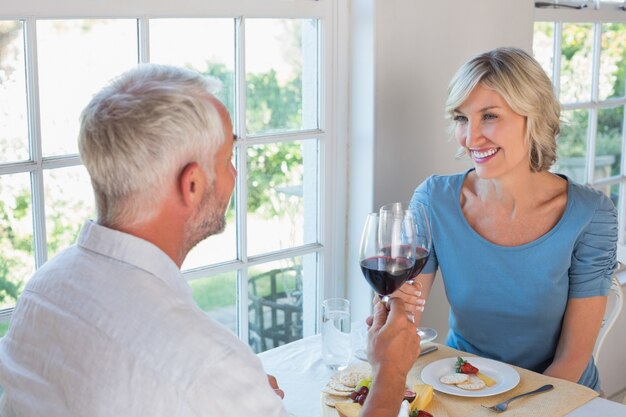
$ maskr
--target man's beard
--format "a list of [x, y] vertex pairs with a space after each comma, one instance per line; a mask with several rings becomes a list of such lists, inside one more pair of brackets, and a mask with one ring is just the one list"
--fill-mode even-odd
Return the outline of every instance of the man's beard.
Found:
[[224, 231], [226, 223], [225, 214], [226, 208], [229, 200], [224, 204], [216, 200], [214, 193], [215, 187], [212, 187], [206, 191], [202, 197], [202, 201], [193, 217], [188, 220], [186, 227], [186, 238], [187, 246], [185, 254], [200, 242], [212, 235], [220, 233]]

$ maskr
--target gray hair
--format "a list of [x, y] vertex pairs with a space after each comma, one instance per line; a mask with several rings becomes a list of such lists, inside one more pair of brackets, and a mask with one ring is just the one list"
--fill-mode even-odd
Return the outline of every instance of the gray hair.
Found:
[[211, 184], [214, 178], [213, 157], [224, 140], [224, 127], [218, 111], [210, 100], [219, 86], [218, 82], [191, 70], [178, 67], [150, 64], [142, 64], [118, 77], [94, 96], [80, 116], [80, 131], [78, 141], [80, 156], [89, 173], [94, 191], [99, 222], [106, 225], [131, 225], [145, 222], [154, 217], [157, 208], [174, 176], [178, 174], [189, 162], [197, 162], [202, 166]]
[[[560, 132], [560, 116], [561, 106], [554, 94], [551, 82], [540, 64], [531, 56], [521, 49], [502, 47], [474, 56], [460, 68], [450, 82], [446, 107], [447, 118], [453, 119], [455, 110], [462, 105], [475, 87], [480, 84], [492, 89], [501, 95], [515, 113], [526, 117], [526, 139], [529, 144], [529, 161], [531, 172], [547, 171], [556, 161], [556, 139]], [[462, 156], [465, 151], [462, 147], [457, 155]]]

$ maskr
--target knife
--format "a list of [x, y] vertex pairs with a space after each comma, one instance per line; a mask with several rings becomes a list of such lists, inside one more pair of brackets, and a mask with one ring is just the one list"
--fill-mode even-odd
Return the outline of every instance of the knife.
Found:
[[435, 351], [438, 350], [438, 347], [433, 345], [434, 346], [425, 347], [427, 348], [422, 349], [419, 355], [419, 357], [423, 356], [427, 354]]
[[[431, 345], [421, 350], [419, 357], [435, 351], [438, 350], [438, 346]], [[355, 352], [354, 356], [359, 360], [367, 362], [367, 357], [364, 351], [360, 349], [360, 351]]]

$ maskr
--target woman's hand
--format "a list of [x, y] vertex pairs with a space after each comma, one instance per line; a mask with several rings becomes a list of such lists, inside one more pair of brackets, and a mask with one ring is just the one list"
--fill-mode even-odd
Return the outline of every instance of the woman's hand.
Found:
[[[423, 312], [426, 300], [422, 298], [421, 283], [418, 280], [410, 281], [404, 284], [390, 296], [403, 300], [406, 312], [412, 315], [418, 312]], [[373, 304], [380, 302], [379, 295], [374, 295]]]

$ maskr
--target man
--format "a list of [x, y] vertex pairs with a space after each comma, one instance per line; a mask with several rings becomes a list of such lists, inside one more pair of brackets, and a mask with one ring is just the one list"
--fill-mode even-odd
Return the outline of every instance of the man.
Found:
[[[82, 114], [78, 148], [91, 178], [97, 206], [97, 222], [85, 222], [76, 244], [47, 263], [32, 277], [18, 302], [10, 328], [0, 345], [0, 382], [5, 392], [2, 415], [13, 416], [286, 416], [274, 378], [266, 376], [256, 355], [230, 332], [212, 320], [197, 307], [179, 268], [188, 252], [197, 242], [224, 229], [224, 216], [234, 185], [236, 173], [231, 161], [234, 137], [228, 110], [211, 94], [213, 87], [209, 81], [193, 71], [168, 66], [143, 65], [126, 73], [95, 95]], [[370, 349], [375, 381], [364, 415], [397, 415], [408, 371], [419, 351], [419, 340], [400, 300], [393, 300], [390, 313], [379, 305], [370, 328]]]

